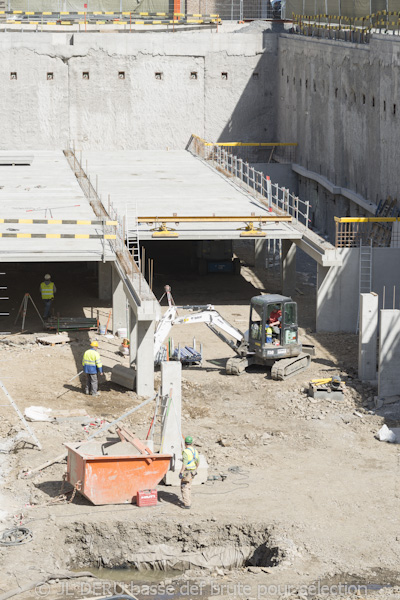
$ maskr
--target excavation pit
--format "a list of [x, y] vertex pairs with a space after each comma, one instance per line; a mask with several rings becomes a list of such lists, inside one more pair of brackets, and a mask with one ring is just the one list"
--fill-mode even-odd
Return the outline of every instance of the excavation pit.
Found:
[[199, 570], [212, 573], [216, 570], [232, 570], [246, 566], [269, 567], [277, 566], [285, 556], [285, 551], [276, 544], [268, 527], [264, 525], [246, 525], [218, 524], [212, 521], [197, 522], [193, 524], [175, 523], [170, 520], [158, 520], [138, 523], [115, 522], [77, 523], [68, 528], [66, 535], [66, 550], [69, 555], [69, 567], [76, 569], [89, 568], [128, 569], [143, 571], [156, 570], [182, 572], [190, 570]]

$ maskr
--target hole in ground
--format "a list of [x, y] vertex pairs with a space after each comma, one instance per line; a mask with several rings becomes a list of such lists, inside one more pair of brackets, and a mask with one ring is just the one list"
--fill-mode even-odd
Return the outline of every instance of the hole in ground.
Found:
[[222, 524], [207, 520], [194, 524], [175, 523], [170, 520], [154, 518], [140, 523], [110, 522], [77, 522], [66, 530], [66, 556], [69, 567], [75, 569], [93, 567], [118, 568], [144, 570], [169, 570], [185, 571], [191, 569], [200, 569], [212, 571], [216, 568], [227, 570], [239, 568], [244, 566], [271, 567], [277, 566], [285, 557], [285, 551], [276, 544], [268, 527], [264, 524], [238, 524]]

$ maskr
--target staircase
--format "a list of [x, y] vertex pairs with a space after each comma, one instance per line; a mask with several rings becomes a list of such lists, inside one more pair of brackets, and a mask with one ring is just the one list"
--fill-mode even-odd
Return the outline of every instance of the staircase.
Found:
[[134, 210], [130, 208], [126, 208], [125, 226], [126, 228], [126, 243], [128, 248], [131, 253], [136, 264], [140, 271], [140, 250], [139, 237], [137, 215], [137, 204]]

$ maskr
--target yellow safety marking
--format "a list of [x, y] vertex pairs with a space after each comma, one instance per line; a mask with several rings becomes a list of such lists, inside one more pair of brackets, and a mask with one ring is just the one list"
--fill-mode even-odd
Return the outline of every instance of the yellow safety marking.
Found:
[[337, 217], [335, 215], [334, 219], [336, 222], [345, 223], [354, 223], [361, 222], [359, 223], [376, 222], [395, 222], [400, 221], [400, 217], [369, 217], [371, 218], [361, 217], [357, 218]]
[[110, 235], [108, 234], [103, 237], [106, 239], [116, 239], [116, 235]]
[[91, 223], [91, 221], [89, 220], [79, 220], [75, 223], [78, 225], [90, 225]]
[[104, 14], [100, 11], [95, 11], [91, 14], [96, 15], [101, 15]]
[[139, 15], [142, 16], [149, 16], [149, 13], [147, 12], [140, 12]]
[[22, 14], [23, 11], [12, 11], [14, 15], [15, 14]]
[[68, 25], [72, 24], [72, 21], [61, 21], [61, 23], [59, 24], [64, 25]]
[[109, 15], [113, 15], [116, 13], [108, 11], [107, 11], [103, 14]]
[[17, 236], [17, 238], [30, 238], [31, 236], [31, 234], [22, 233], [18, 233]]
[[5, 14], [6, 11], [0, 11], [0, 14]]
[[156, 16], [167, 16], [167, 14], [165, 13], [158, 12], [157, 11]]
[[31, 224], [33, 223], [33, 219], [20, 219], [19, 218], [18, 223]]
[[26, 15], [33, 15], [36, 13], [32, 12], [25, 12]]
[[122, 12], [122, 15], [128, 15], [128, 16], [132, 13], [128, 12]]
[[59, 239], [61, 238], [61, 234], [57, 234], [53, 233], [55, 234], [46, 234], [46, 238], [55, 239]]
[[187, 19], [186, 22], [189, 23], [203, 23], [203, 21], [201, 20]]
[[69, 11], [63, 11], [65, 12], [62, 11], [61, 10], [60, 15], [69, 15], [70, 14]]
[[107, 23], [104, 21], [96, 21], [97, 26], [98, 25]]
[[157, 20], [156, 22], [155, 20], [151, 22], [153, 23], [151, 24], [160, 24], [163, 22], [161, 20]]
[[62, 220], [48, 220], [48, 224], [62, 224]]
[[44, 12], [41, 14], [46, 15], [50, 15], [53, 13], [51, 12]]
[[80, 11], [76, 14], [80, 15], [84, 15], [86, 13], [81, 11]]
[[89, 234], [75, 234], [75, 238], [80, 239], [89, 239]]
[[47, 22], [44, 24], [51, 25], [55, 25], [58, 23], [54, 21], [55, 22]]
[[134, 24], [144, 25], [146, 23], [143, 21], [134, 21]]

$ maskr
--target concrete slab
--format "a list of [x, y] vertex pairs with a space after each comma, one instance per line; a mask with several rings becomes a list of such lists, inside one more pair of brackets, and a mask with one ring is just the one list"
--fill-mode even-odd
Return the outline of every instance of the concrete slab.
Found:
[[[126, 214], [129, 224], [137, 216], [206, 216], [228, 216], [272, 215], [263, 204], [237, 186], [226, 177], [186, 151], [84, 151], [82, 165], [88, 164], [88, 172], [92, 178], [98, 177], [99, 193], [105, 198], [111, 195], [111, 200], [120, 215]], [[169, 224], [178, 234], [178, 240], [201, 239], [240, 239], [242, 223], [191, 223]], [[284, 239], [300, 239], [303, 235], [289, 224], [272, 222], [262, 227], [269, 238]], [[139, 240], [152, 240], [154, 224], [139, 224]]]
[[[97, 218], [79, 185], [62, 151], [32, 151], [33, 159], [30, 165], [0, 165], [0, 220], [14, 218], [19, 219], [96, 220]], [[8, 238], [0, 237], [0, 262], [69, 261], [101, 261], [103, 253], [103, 239]], [[19, 223], [0, 223], [0, 234], [80, 234], [103, 235], [102, 226], [33, 224]], [[113, 260], [114, 256], [109, 241], [104, 241], [105, 260]]]

